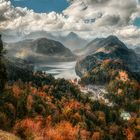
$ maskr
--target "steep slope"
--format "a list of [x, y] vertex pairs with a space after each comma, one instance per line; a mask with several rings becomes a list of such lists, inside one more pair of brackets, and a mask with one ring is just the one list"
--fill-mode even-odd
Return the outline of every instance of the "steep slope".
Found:
[[82, 49], [77, 50], [77, 54], [85, 56], [88, 55], [95, 53], [99, 48], [104, 48], [102, 47], [106, 48], [110, 46], [113, 46], [111, 47], [116, 46], [121, 46], [125, 48], [125, 44], [119, 40], [116, 36], [110, 35], [112, 36], [110, 36], [106, 38], [97, 38], [90, 42], [87, 46]]
[[124, 43], [120, 41], [117, 37], [113, 36], [110, 36], [104, 39], [98, 39], [98, 42], [96, 46], [101, 47], [95, 51], [90, 55], [88, 55], [79, 59], [76, 65], [76, 68], [75, 68], [77, 75], [81, 76], [81, 77], [88, 72], [92, 71], [95, 68], [102, 66], [102, 63], [106, 60], [118, 60], [128, 67], [129, 71], [133, 72], [138, 73], [140, 72], [140, 57], [132, 50], [127, 48]]
[[45, 38], [41, 38], [34, 40], [30, 39], [21, 41], [16, 43], [13, 43], [5, 44], [5, 48], [7, 49], [7, 54], [8, 56], [12, 56], [14, 55], [19, 58], [34, 62], [35, 63], [47, 61], [49, 62], [54, 61], [70, 61], [75, 59], [76, 58], [75, 56], [68, 48], [64, 47], [64, 45], [57, 41], [52, 40]]
[[28, 80], [27, 81], [31, 80], [33, 69], [34, 71], [34, 66], [28, 62], [21, 59], [16, 58], [12, 57], [7, 57], [6, 55], [5, 59], [5, 63], [7, 74], [7, 76], [8, 80], [12, 81], [16, 80], [21, 79], [24, 81]]
[[39, 38], [41, 39], [38, 39], [33, 42], [33, 46], [32, 46], [36, 53], [38, 53], [46, 55], [55, 55], [64, 56], [66, 57], [73, 56], [72, 52], [67, 48], [63, 46], [60, 42], [44, 38]]
[[140, 47], [137, 47], [133, 50], [138, 54], [140, 54]]

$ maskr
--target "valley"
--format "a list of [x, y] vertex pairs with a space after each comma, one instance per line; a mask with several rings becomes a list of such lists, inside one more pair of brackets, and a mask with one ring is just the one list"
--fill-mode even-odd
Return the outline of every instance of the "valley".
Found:
[[140, 140], [140, 0], [0, 0], [0, 140]]
[[35, 71], [42, 71], [46, 73], [46, 74], [50, 74], [54, 75], [55, 78], [59, 78], [72, 79], [78, 78], [78, 77], [75, 72], [75, 67], [76, 61], [71, 61], [73, 62], [57, 62], [46, 64], [36, 64], [34, 68]]
[[[128, 139], [129, 135], [126, 132], [132, 130], [130, 134], [134, 134], [134, 137], [138, 137], [139, 125], [139, 113], [140, 77], [140, 56], [133, 51], [135, 50], [128, 49], [126, 45], [115, 36], [108, 36], [107, 38], [95, 39], [90, 43], [81, 49], [74, 51], [67, 48], [61, 43], [57, 41], [44, 38], [40, 38], [33, 40], [26, 40], [16, 43], [6, 44], [7, 53], [0, 59], [3, 61], [2, 66], [5, 70], [6, 74], [3, 83], [5, 83], [5, 89], [3, 87], [0, 104], [0, 124], [3, 124], [0, 129], [7, 131], [11, 130], [14, 135], [26, 140], [42, 138], [40, 140], [48, 140], [48, 138], [54, 140], [58, 137], [57, 139], [64, 140], [68, 138], [70, 140], [77, 140], [77, 136], [83, 139], [91, 140], [98, 132], [99, 136], [99, 140], [103, 138], [105, 140], [112, 137], [116, 140], [121, 137], [121, 140]], [[114, 127], [117, 128], [113, 133], [110, 133]], [[72, 132], [72, 135], [69, 135], [69, 128]], [[5, 133], [9, 135], [13, 134]], [[132, 123], [134, 127], [131, 126]]]

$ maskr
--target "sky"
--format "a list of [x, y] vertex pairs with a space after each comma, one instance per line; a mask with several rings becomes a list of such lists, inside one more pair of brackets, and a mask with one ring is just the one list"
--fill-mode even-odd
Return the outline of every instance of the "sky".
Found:
[[31, 32], [38, 31], [43, 31], [60, 33], [71, 32], [71, 31], [75, 32], [82, 37], [87, 38], [105, 37], [112, 34], [117, 36], [129, 44], [138, 45], [140, 44], [140, 5], [139, 0], [0, 0], [0, 32], [7, 33], [11, 35], [16, 35], [17, 33], [21, 35], [27, 34]]
[[138, 27], [140, 27], [140, 18], [136, 18], [134, 21], [134, 25]]
[[11, 0], [12, 4], [16, 7], [18, 6], [19, 7], [24, 7], [22, 8], [27, 7], [30, 9], [32, 9], [36, 12], [37, 12], [41, 13], [54, 11], [59, 13], [61, 12], [69, 6], [69, 5], [68, 1], [64, 0]]

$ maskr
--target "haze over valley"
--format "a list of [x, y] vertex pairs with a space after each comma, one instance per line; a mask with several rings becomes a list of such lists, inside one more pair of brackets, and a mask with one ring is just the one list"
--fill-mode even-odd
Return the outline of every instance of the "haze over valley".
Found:
[[[60, 78], [72, 79], [80, 77], [79, 76], [78, 72], [76, 75], [75, 71], [75, 67], [77, 73], [77, 68], [76, 64], [79, 60], [84, 58], [85, 57], [90, 57], [93, 55], [100, 54], [98, 53], [103, 53], [107, 55], [105, 59], [114, 57], [116, 59], [126, 59], [125, 64], [128, 59], [130, 64], [130, 67], [137, 67], [137, 72], [140, 69], [139, 62], [140, 61], [138, 47], [134, 48], [134, 50], [130, 49], [128, 49], [126, 45], [115, 36], [111, 35], [105, 38], [96, 38], [90, 41], [87, 38], [86, 41], [79, 36], [75, 33], [71, 32], [67, 35], [62, 37], [58, 36], [57, 37], [50, 34], [49, 33], [47, 38], [43, 37], [43, 35], [47, 37], [47, 32], [44, 32], [44, 33], [41, 38], [41, 33], [39, 32], [40, 34], [37, 33], [37, 35], [33, 33], [28, 35], [21, 40], [21, 41], [9, 43], [8, 42], [4, 42], [4, 46], [6, 50], [6, 57], [13, 57], [26, 61], [34, 66], [34, 70], [37, 71], [41, 71], [45, 72], [49, 74], [55, 75], [55, 77]], [[110, 51], [114, 51], [115, 47], [116, 49], [120, 49], [120, 55], [115, 53], [113, 57]], [[66, 47], [66, 46], [62, 44], [68, 42], [70, 43], [72, 39], [73, 40], [74, 40], [71, 44], [67, 45], [70, 47]], [[91, 67], [90, 69], [94, 68], [91, 66], [86, 65], [86, 68]], [[57, 41], [56, 42], [57, 38], [61, 38], [60, 41], [61, 42]], [[84, 45], [83, 43], [84, 41], [85, 45], [81, 47], [81, 43]], [[124, 52], [124, 56], [120, 56]], [[72, 50], [74, 46], [75, 50]], [[29, 38], [30, 39], [25, 39], [25, 38]], [[131, 59], [132, 62], [130, 62]]]
[[0, 140], [140, 140], [140, 0], [48, 0], [0, 0]]

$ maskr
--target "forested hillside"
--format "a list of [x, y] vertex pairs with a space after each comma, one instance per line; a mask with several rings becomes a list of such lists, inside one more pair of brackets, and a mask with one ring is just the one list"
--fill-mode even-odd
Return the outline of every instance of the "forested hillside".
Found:
[[[133, 75], [132, 73], [125, 73], [127, 69], [122, 67], [122, 63], [115, 61], [106, 60], [99, 68], [93, 69], [89, 74], [93, 76], [91, 80], [92, 83], [97, 83], [101, 80], [103, 84], [105, 78], [108, 83], [107, 88], [109, 93], [107, 98], [112, 102], [113, 102], [113, 106], [109, 106], [102, 100], [92, 100], [87, 96], [80, 91], [79, 85], [73, 82], [62, 79], [56, 79], [52, 76], [41, 72], [34, 72], [30, 73], [30, 77], [26, 76], [24, 77], [23, 73], [19, 74], [20, 79], [14, 78], [11, 80], [7, 79], [6, 84], [5, 81], [6, 77], [5, 72], [5, 68], [4, 63], [2, 63], [3, 58], [1, 54], [1, 75], [0, 79], [2, 83], [0, 99], [0, 129], [6, 131], [10, 132], [21, 138], [25, 140], [51, 140], [119, 140], [138, 140], [140, 137], [139, 132], [140, 128], [139, 107], [140, 84]], [[125, 110], [129, 115], [127, 120], [121, 115]], [[81, 79], [81, 85], [87, 82], [86, 77]], [[105, 77], [99, 74], [103, 74], [102, 71], [106, 72]], [[123, 68], [122, 71], [118, 72], [119, 68]]]

